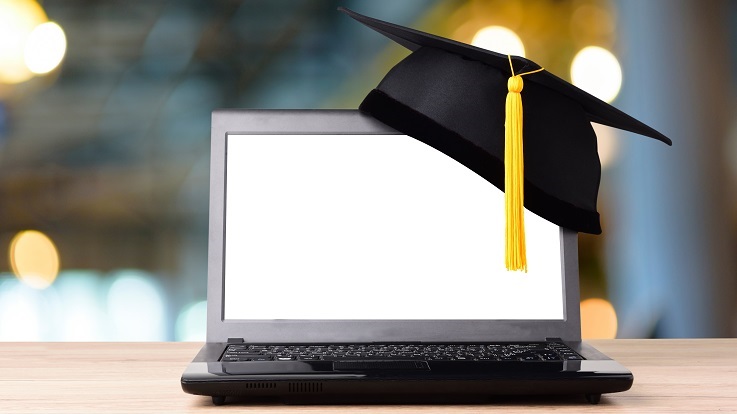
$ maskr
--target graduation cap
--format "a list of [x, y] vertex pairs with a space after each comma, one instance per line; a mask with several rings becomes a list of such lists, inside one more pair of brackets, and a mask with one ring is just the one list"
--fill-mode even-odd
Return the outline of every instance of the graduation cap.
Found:
[[458, 161], [505, 192], [506, 240], [506, 265], [509, 270], [526, 270], [523, 207], [560, 226], [579, 232], [601, 234], [601, 228], [596, 207], [601, 171], [596, 138], [591, 121], [650, 137], [671, 145], [671, 140], [654, 129], [549, 72], [530, 60], [520, 57], [501, 54], [365, 16], [344, 8], [338, 9], [413, 52], [392, 68], [378, 86], [367, 95], [359, 109], [397, 130], [429, 145]]

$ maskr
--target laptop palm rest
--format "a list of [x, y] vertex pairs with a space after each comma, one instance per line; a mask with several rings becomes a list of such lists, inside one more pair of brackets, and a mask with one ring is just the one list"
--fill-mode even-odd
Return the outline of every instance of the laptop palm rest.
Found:
[[222, 366], [225, 373], [236, 375], [267, 374], [296, 374], [322, 372], [345, 371], [382, 370], [430, 370], [426, 361], [385, 361], [326, 361], [304, 362], [295, 361], [291, 362], [277, 361], [222, 362]]
[[406, 361], [398, 360], [394, 361], [388, 360], [370, 360], [368, 361], [335, 361], [333, 364], [333, 369], [339, 371], [343, 370], [348, 371], [379, 370], [430, 370], [426, 361]]

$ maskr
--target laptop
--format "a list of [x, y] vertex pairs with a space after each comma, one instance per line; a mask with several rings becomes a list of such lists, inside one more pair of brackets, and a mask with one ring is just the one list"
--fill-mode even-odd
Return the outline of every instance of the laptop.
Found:
[[212, 116], [207, 341], [180, 378], [186, 393], [210, 396], [214, 404], [272, 399], [288, 403], [477, 402], [499, 395], [579, 394], [591, 403], [598, 403], [602, 394], [629, 390], [634, 378], [629, 370], [580, 340], [577, 234], [526, 211], [528, 272], [507, 272], [504, 266], [503, 193], [454, 159], [355, 110], [216, 110]]

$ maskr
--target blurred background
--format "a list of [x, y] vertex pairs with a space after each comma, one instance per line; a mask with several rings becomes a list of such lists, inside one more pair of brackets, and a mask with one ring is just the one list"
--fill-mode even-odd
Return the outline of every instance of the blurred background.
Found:
[[599, 203], [604, 230], [603, 236], [580, 235], [580, 261], [584, 337], [719, 337], [737, 334], [737, 242], [737, 111], [734, 104], [737, 81], [737, 3], [729, 1], [640, 0], [341, 0], [140, 0], [118, 1], [68, 0], [0, 0], [0, 341], [204, 340], [206, 281], [210, 114], [214, 108], [353, 108], [408, 51], [335, 11], [338, 6], [496, 51], [529, 57], [551, 71], [663, 132], [674, 141], [673, 147], [611, 128], [596, 126], [603, 172]]

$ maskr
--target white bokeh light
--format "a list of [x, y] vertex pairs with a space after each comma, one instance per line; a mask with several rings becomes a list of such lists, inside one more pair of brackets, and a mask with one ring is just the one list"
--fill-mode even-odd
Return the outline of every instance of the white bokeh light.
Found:
[[207, 302], [204, 300], [198, 302], [192, 303], [184, 308], [177, 318], [176, 325], [176, 340], [181, 341], [205, 341], [206, 337], [206, 324]]
[[64, 341], [103, 341], [109, 339], [105, 332], [104, 311], [100, 297], [100, 277], [95, 271], [72, 270], [60, 273], [57, 281], [54, 285], [59, 294], [62, 305], [61, 337], [57, 339]]
[[574, 58], [571, 67], [571, 76], [573, 84], [578, 87], [596, 97], [606, 102], [612, 102], [616, 97], [620, 90], [622, 82], [622, 71], [618, 60], [611, 52], [603, 48], [594, 46], [588, 46], [579, 51]]
[[0, 340], [9, 341], [36, 341], [41, 340], [40, 316], [37, 308], [35, 292], [31, 288], [24, 285], [13, 280], [8, 280], [0, 285]]
[[113, 282], [108, 291], [107, 301], [109, 321], [112, 330], [111, 339], [129, 341], [161, 341], [166, 339], [165, 324], [165, 308], [162, 296], [152, 277], [143, 271], [131, 270], [123, 270], [115, 273]]
[[37, 290], [14, 278], [10, 274], [2, 273], [0, 277], [0, 341], [44, 341], [57, 340], [60, 328], [60, 304], [58, 296], [53, 287], [43, 290]]
[[487, 26], [478, 31], [473, 38], [472, 45], [499, 53], [503, 54], [507, 54], [525, 57], [525, 49], [521, 39], [515, 32], [507, 28], [500, 26]]
[[24, 60], [27, 67], [33, 74], [45, 74], [50, 72], [56, 68], [61, 62], [66, 52], [66, 37], [61, 27], [56, 22], [48, 22], [39, 25], [31, 32], [26, 43], [24, 53]]

